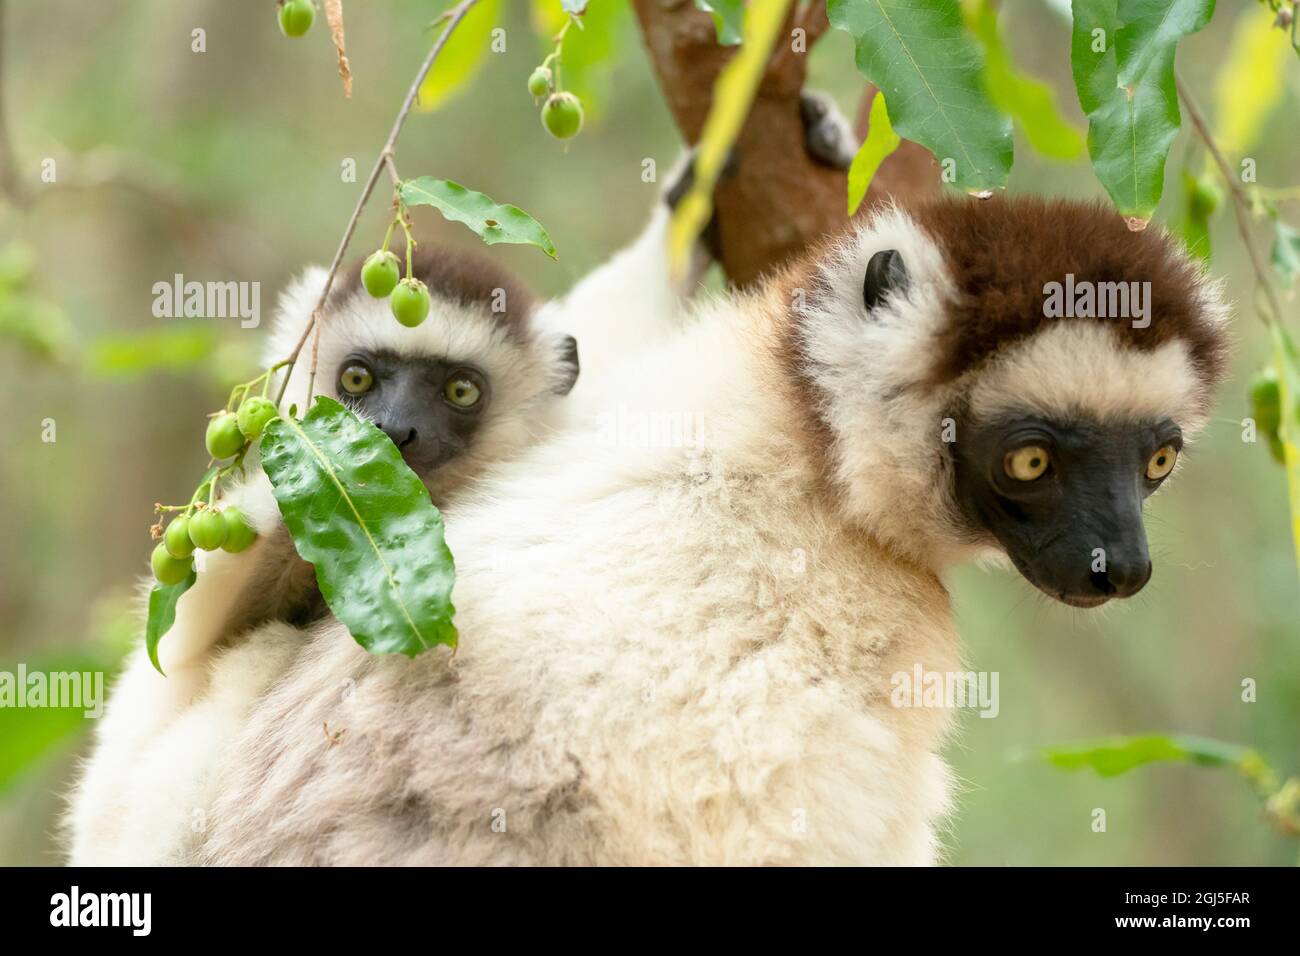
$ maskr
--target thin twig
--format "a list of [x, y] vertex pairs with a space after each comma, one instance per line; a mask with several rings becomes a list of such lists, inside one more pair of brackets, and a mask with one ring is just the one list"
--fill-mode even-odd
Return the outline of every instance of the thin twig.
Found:
[[1280, 322], [1283, 314], [1280, 300], [1269, 272], [1251, 234], [1251, 203], [1219, 148], [1189, 91], [1180, 77], [1176, 77], [1177, 91], [1197, 133], [1205, 144], [1229, 189], [1240, 235], [1244, 244], [1259, 286], [1263, 289], [1272, 311], [1272, 316], [1266, 316], [1257, 309], [1266, 325], [1273, 321]]
[[[300, 355], [309, 335], [320, 323], [322, 310], [330, 292], [336, 275], [362, 213], [383, 170], [390, 167], [392, 153], [405, 121], [418, 95], [420, 86], [451, 34], [478, 0], [462, 0], [458, 5], [438, 19], [446, 25], [423, 62], [407, 93], [386, 140], [371, 170], [333, 259], [322, 290], [307, 325], [286, 361], [294, 364]], [[286, 372], [276, 399], [277, 406], [282, 400], [291, 375], [292, 369]], [[314, 385], [315, 367], [314, 360], [310, 376]], [[311, 385], [307, 395], [310, 402]]]

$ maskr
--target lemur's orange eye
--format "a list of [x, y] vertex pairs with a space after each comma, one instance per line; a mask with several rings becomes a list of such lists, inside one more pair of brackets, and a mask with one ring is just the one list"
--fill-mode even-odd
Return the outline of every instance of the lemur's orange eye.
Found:
[[362, 394], [371, 388], [374, 380], [371, 372], [366, 366], [359, 364], [352, 364], [345, 367], [340, 376], [340, 385], [345, 392], [354, 395]]
[[1159, 449], [1149, 460], [1146, 467], [1146, 476], [1149, 480], [1156, 481], [1164, 478], [1172, 471], [1178, 456], [1177, 450], [1172, 446], [1167, 445]]
[[1008, 476], [1018, 481], [1026, 482], [1036, 480], [1045, 472], [1050, 462], [1048, 451], [1040, 446], [1027, 446], [1008, 453], [1004, 458], [1004, 470]]

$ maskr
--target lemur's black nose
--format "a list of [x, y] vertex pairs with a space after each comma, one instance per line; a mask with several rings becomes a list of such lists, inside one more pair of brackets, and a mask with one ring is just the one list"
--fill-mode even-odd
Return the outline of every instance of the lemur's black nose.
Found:
[[1093, 572], [1090, 576], [1092, 585], [1098, 594], [1110, 597], [1127, 598], [1139, 592], [1148, 582], [1152, 573], [1152, 564], [1148, 558], [1143, 556], [1135, 560], [1108, 563], [1106, 570]]

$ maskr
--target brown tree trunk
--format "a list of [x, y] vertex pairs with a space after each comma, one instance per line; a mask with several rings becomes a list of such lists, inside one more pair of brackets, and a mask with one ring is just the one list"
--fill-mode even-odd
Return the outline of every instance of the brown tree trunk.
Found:
[[[805, 137], [800, 105], [810, 51], [827, 26], [824, 0], [793, 5], [735, 146], [733, 169], [717, 184], [714, 200], [721, 265], [735, 286], [749, 285], [764, 273], [797, 254], [820, 237], [847, 224], [847, 172], [815, 162], [803, 146]], [[643, 39], [667, 103], [685, 140], [694, 146], [700, 135], [709, 109], [714, 81], [736, 49], [718, 45], [712, 20], [689, 0], [633, 0]], [[926, 150], [906, 142], [882, 166], [868, 196], [869, 203], [891, 193], [905, 202], [939, 185], [932, 157]], [[803, 28], [806, 52], [794, 52], [794, 29]]]

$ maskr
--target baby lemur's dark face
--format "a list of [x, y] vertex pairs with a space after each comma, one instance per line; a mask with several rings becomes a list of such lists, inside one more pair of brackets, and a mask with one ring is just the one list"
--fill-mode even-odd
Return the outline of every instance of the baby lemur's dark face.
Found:
[[1104, 424], [1086, 421], [1063, 423], [1028, 415], [965, 428], [966, 440], [953, 443], [956, 499], [969, 520], [995, 537], [1023, 577], [1050, 596], [1075, 607], [1091, 607], [1137, 593], [1149, 580], [1152, 569], [1142, 515], [1143, 502], [1170, 475], [1182, 446], [1182, 433], [1171, 420], [1126, 424]]
[[357, 352], [345, 357], [337, 371], [336, 385], [339, 400], [370, 420], [390, 437], [411, 469], [423, 477], [466, 451], [492, 397], [488, 376], [477, 367], [440, 358], [402, 356], [387, 351]]

